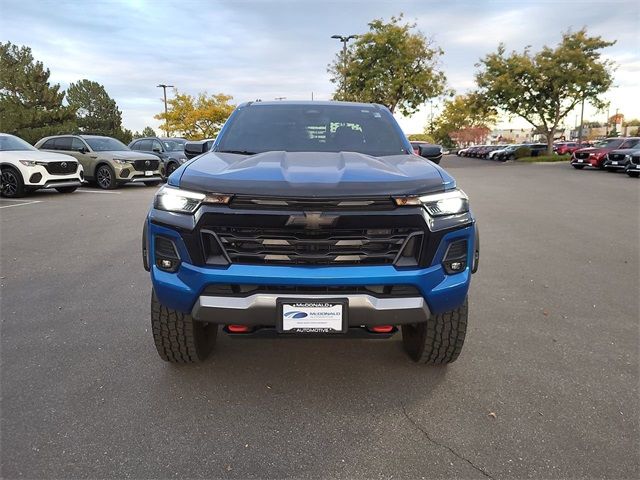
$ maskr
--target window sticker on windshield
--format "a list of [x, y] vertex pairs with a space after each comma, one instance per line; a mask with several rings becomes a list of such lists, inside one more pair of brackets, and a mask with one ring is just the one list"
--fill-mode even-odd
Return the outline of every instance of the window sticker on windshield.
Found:
[[378, 112], [376, 112], [373, 114], [374, 118], [381, 118], [381, 114]]

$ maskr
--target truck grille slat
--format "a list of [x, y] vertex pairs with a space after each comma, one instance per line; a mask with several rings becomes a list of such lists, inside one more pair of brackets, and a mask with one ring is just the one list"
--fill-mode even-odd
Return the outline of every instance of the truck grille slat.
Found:
[[239, 196], [235, 196], [230, 205], [231, 208], [257, 210], [255, 209], [284, 210], [330, 211], [341, 210], [347, 210], [351, 211], [364, 210], [390, 210], [395, 208], [396, 206], [390, 197], [356, 198], [314, 198], [310, 199], [306, 198], [255, 197]]
[[393, 263], [403, 247], [409, 235], [417, 230], [409, 228], [393, 228], [376, 230], [368, 229], [356, 229], [319, 231], [287, 228], [275, 229], [258, 229], [247, 227], [212, 227], [216, 234], [229, 259], [234, 263], [250, 263], [265, 264], [282, 262], [297, 264], [327, 264], [331, 263], [348, 264], [376, 264], [381, 265]]

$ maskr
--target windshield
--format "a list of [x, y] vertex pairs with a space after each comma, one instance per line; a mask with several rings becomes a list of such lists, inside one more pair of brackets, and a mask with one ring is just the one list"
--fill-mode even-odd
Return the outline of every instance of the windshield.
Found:
[[162, 141], [165, 151], [184, 151], [184, 143], [178, 141], [172, 140], [164, 140]]
[[594, 146], [598, 148], [617, 148], [623, 143], [623, 139], [608, 139], [596, 143]]
[[125, 145], [119, 141], [115, 139], [108, 137], [83, 137], [83, 138], [93, 151], [97, 152], [104, 151], [129, 151], [130, 149]]
[[37, 149], [25, 141], [17, 137], [8, 135], [2, 135], [0, 138], [0, 151], [28, 151], [37, 150]]
[[266, 105], [254, 104], [249, 107], [239, 109], [230, 120], [216, 149], [221, 152], [252, 154], [270, 151], [309, 152], [332, 152], [351, 151], [377, 156], [393, 155], [411, 153], [405, 146], [404, 138], [395, 126], [395, 121], [388, 112], [374, 107], [336, 104], [332, 105], [316, 105], [310, 104], [290, 105]]

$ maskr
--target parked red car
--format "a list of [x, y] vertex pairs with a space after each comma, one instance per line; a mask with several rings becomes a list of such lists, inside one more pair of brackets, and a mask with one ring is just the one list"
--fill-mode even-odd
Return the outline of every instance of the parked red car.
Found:
[[590, 145], [585, 143], [579, 144], [576, 142], [561, 142], [554, 147], [554, 151], [559, 155], [571, 154], [577, 150], [581, 148], [585, 148]]
[[604, 169], [603, 164], [608, 153], [614, 150], [621, 149], [631, 148], [637, 143], [640, 138], [636, 137], [623, 137], [621, 138], [609, 138], [597, 144], [593, 147], [576, 149], [571, 157], [571, 165], [577, 169], [581, 169], [588, 165], [599, 169]]

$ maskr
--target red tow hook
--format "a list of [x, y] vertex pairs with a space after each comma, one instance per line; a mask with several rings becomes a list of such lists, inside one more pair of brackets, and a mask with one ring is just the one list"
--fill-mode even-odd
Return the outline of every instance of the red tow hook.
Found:
[[374, 326], [370, 327], [370, 330], [375, 333], [389, 333], [395, 328], [391, 325], [382, 325], [380, 326]]
[[227, 330], [231, 333], [246, 333], [250, 332], [250, 327], [243, 325], [227, 325]]

